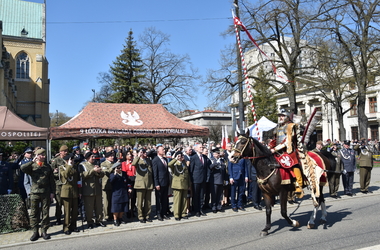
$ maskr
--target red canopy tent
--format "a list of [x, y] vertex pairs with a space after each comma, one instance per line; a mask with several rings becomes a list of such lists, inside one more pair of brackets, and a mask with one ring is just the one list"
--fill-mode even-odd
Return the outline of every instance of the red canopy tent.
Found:
[[109, 103], [89, 103], [83, 110], [67, 122], [59, 127], [50, 127], [50, 139], [70, 139], [74, 138], [78, 139], [95, 138], [109, 138], [150, 137], [183, 137], [208, 136], [209, 132], [208, 128], [191, 124], [181, 120], [169, 112], [160, 104], [133, 104], [123, 103], [119, 104]]
[[31, 141], [48, 140], [48, 128], [38, 127], [31, 124], [27, 122], [15, 114], [11, 111], [5, 106], [0, 106], [0, 140], [11, 141], [9, 140], [16, 141], [33, 140]]

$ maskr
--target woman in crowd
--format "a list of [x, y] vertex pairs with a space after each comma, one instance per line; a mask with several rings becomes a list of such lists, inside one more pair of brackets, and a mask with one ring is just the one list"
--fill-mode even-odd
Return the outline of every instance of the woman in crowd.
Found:
[[131, 152], [127, 152], [126, 155], [126, 159], [123, 163], [122, 161], [122, 171], [126, 173], [129, 179], [133, 191], [132, 192], [130, 195], [130, 202], [129, 200], [130, 208], [129, 213], [127, 217], [130, 218], [130, 217], [134, 217], [135, 206], [136, 202], [136, 192], [134, 189], [135, 180], [136, 176], [136, 168], [132, 164], [133, 159], [132, 154]]
[[114, 221], [114, 226], [120, 226], [123, 214], [128, 211], [128, 203], [129, 197], [128, 193], [132, 193], [132, 187], [130, 186], [128, 177], [125, 172], [122, 171], [120, 162], [116, 162], [112, 167], [113, 171], [110, 176], [110, 181], [112, 185], [112, 199], [111, 212], [113, 213]]

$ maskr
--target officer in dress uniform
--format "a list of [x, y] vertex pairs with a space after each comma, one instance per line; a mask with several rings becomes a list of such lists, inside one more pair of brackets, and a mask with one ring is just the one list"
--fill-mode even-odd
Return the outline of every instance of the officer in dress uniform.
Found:
[[21, 170], [26, 174], [30, 175], [32, 182], [31, 190], [30, 195], [31, 202], [30, 221], [30, 225], [33, 231], [33, 235], [30, 239], [31, 241], [35, 241], [39, 238], [39, 234], [38, 230], [41, 211], [42, 211], [41, 232], [42, 237], [46, 240], [51, 238], [47, 233], [47, 230], [50, 226], [49, 209], [51, 201], [54, 197], [55, 189], [55, 183], [52, 169], [50, 165], [45, 162], [46, 157], [45, 154], [45, 149], [38, 149], [35, 153], [36, 155], [33, 160], [21, 166]]
[[187, 194], [190, 187], [190, 179], [188, 167], [189, 162], [185, 161], [183, 153], [181, 151], [177, 151], [174, 156], [173, 159], [169, 162], [168, 166], [171, 170], [173, 175], [172, 184], [171, 186], [173, 190], [174, 196], [173, 200], [174, 214], [175, 220], [179, 221], [181, 218], [188, 219], [187, 212]]
[[374, 148], [372, 145], [368, 145], [366, 139], [362, 137], [361, 141], [362, 142], [354, 147], [354, 148], [358, 153], [359, 157], [359, 161], [360, 173], [359, 171], [360, 177], [360, 191], [365, 194], [369, 193], [373, 193], [368, 189], [370, 183], [371, 177], [371, 173], [373, 166], [373, 156]]
[[340, 151], [340, 155], [341, 161], [343, 164], [343, 172], [342, 177], [344, 189], [344, 194], [351, 196], [353, 196], [352, 190], [353, 188], [354, 177], [354, 173], [356, 168], [356, 164], [355, 151], [351, 148], [350, 147], [350, 141], [346, 140], [347, 141], [344, 141], [343, 147]]
[[108, 221], [112, 221], [113, 220], [113, 216], [111, 212], [112, 196], [112, 185], [109, 178], [111, 173], [112, 173], [112, 168], [115, 156], [115, 154], [113, 150], [112, 151], [106, 152], [105, 155], [106, 160], [105, 161], [101, 163], [101, 168], [105, 175], [102, 179], [102, 188], [103, 210], [103, 218]]

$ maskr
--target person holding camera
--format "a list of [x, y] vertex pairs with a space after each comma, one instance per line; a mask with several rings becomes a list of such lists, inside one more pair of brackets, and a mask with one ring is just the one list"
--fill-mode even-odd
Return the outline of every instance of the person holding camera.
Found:
[[373, 166], [373, 159], [374, 147], [370, 147], [373, 145], [368, 145], [366, 139], [362, 137], [361, 142], [361, 143], [355, 146], [354, 150], [358, 152], [359, 158], [359, 165], [360, 169], [359, 173], [360, 179], [360, 191], [365, 194], [369, 193], [373, 193], [368, 189], [370, 183], [371, 177], [371, 173]]
[[32, 183], [30, 194], [31, 205], [31, 209], [29, 217], [30, 219], [30, 225], [33, 231], [33, 236], [29, 239], [32, 241], [36, 241], [40, 237], [39, 233], [40, 215], [42, 211], [41, 232], [41, 236], [46, 240], [50, 239], [50, 235], [47, 234], [47, 230], [50, 226], [49, 209], [51, 201], [54, 197], [55, 192], [55, 188], [56, 188], [52, 169], [50, 165], [46, 163], [45, 149], [42, 148], [35, 151], [35, 156], [33, 160], [21, 166], [21, 170], [26, 174], [30, 175]]
[[65, 155], [64, 158], [65, 164], [59, 166], [59, 178], [62, 183], [61, 192], [61, 197], [64, 208], [64, 217], [63, 230], [66, 235], [69, 235], [73, 232], [79, 232], [79, 229], [77, 228], [78, 208], [78, 197], [80, 196], [80, 192], [78, 187], [79, 175], [78, 167], [74, 162], [74, 155]]
[[122, 171], [121, 162], [117, 162], [112, 165], [112, 171], [109, 178], [112, 188], [112, 197], [111, 212], [113, 213], [114, 223], [115, 226], [120, 226], [122, 219], [124, 213], [128, 212], [129, 195], [132, 191], [132, 187], [130, 183], [129, 179], [126, 173]]
[[94, 226], [92, 218], [95, 210], [95, 220], [96, 226], [106, 227], [106, 225], [102, 223], [102, 189], [101, 180], [104, 176], [104, 173], [99, 165], [95, 165], [96, 157], [92, 152], [87, 152], [85, 155], [85, 161], [80, 164], [81, 168], [82, 186], [82, 193], [84, 201], [84, 205], [87, 222], [88, 229], [93, 229]]

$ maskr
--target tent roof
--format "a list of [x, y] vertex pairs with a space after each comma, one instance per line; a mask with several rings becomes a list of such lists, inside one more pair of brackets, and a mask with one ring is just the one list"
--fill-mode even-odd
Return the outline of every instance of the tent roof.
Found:
[[109, 103], [89, 103], [83, 110], [66, 123], [58, 127], [52, 127], [50, 130], [50, 139], [89, 138], [141, 137], [180, 137], [207, 136], [209, 133], [208, 128], [191, 124], [183, 121], [170, 113], [160, 104], [131, 104], [123, 103], [119, 104]]
[[48, 128], [44, 128], [35, 126], [27, 122], [18, 116], [16, 115], [5, 106], [0, 106], [0, 140], [34, 140], [32, 141], [40, 140], [48, 140]]

